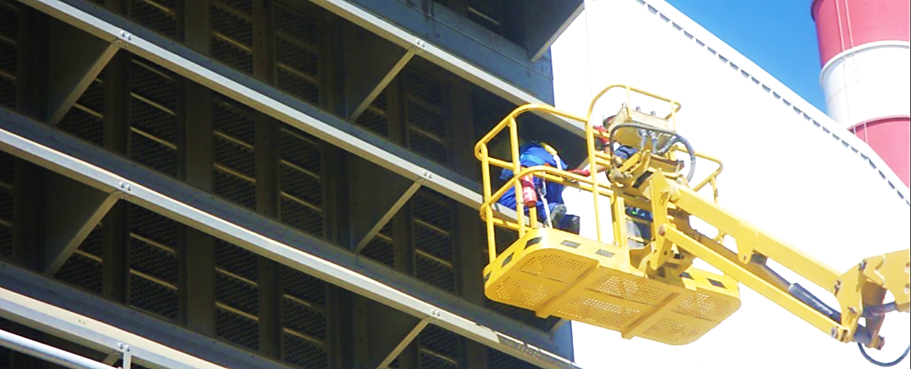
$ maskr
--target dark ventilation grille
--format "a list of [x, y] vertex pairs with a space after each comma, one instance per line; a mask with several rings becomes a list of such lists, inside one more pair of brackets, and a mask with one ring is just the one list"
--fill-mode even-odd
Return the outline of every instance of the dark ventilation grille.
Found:
[[538, 367], [511, 356], [495, 349], [488, 348], [488, 368], [507, 369], [538, 369]]
[[129, 285], [129, 305], [174, 321], [179, 318], [178, 275], [178, 239], [179, 225], [173, 221], [144, 208], [133, 205], [130, 209], [130, 225], [129, 264], [130, 268]]
[[258, 256], [248, 251], [221, 240], [215, 240], [214, 254], [216, 269], [215, 287], [216, 309], [216, 333], [220, 338], [255, 351], [259, 349], [259, 337], [258, 318], [259, 312], [257, 283], [258, 273]]
[[283, 222], [310, 234], [321, 237], [325, 233], [323, 206], [322, 155], [322, 142], [315, 138], [299, 132], [293, 132], [284, 126], [279, 132], [279, 159], [280, 217]]
[[494, 32], [498, 33], [502, 33], [502, 19], [503, 13], [502, 0], [468, 0], [468, 17], [473, 21]]
[[211, 15], [212, 39], [211, 52], [214, 57], [239, 70], [249, 74], [253, 74], [253, 43], [252, 0], [212, 0]]
[[146, 61], [134, 56], [130, 71], [131, 86], [130, 113], [131, 128], [130, 147], [131, 157], [141, 163], [172, 176], [177, 176], [177, 103], [179, 96], [175, 78], [172, 74]]
[[321, 280], [282, 265], [281, 285], [283, 286], [282, 313], [283, 334], [282, 345], [283, 359], [292, 364], [306, 368], [328, 368], [327, 332], [328, 326], [325, 309], [326, 293], [326, 284]]
[[453, 333], [433, 325], [429, 325], [422, 331], [418, 337], [419, 357], [419, 368], [424, 369], [428, 369], [459, 368], [458, 360], [460, 351], [460, 341], [457, 335]]
[[4, 0], [0, 0], [0, 106], [15, 108], [17, 100], [17, 92], [16, 83], [18, 56], [17, 48], [18, 28], [19, 24], [18, 19], [18, 6], [15, 1]]
[[[475, 131], [478, 135], [475, 139], [479, 139], [508, 115], [515, 106], [511, 106], [504, 101], [494, 97], [488, 93], [474, 93], [472, 97], [472, 113], [475, 127]], [[499, 137], [505, 137], [502, 133]]]
[[103, 290], [103, 229], [100, 224], [94, 229], [93, 229], [77, 250], [70, 256], [64, 264], [57, 272], [55, 277], [70, 284], [78, 286], [86, 290], [97, 294], [101, 294]]
[[13, 182], [15, 166], [15, 160], [13, 156], [4, 152], [0, 152], [0, 258], [11, 259], [13, 251], [13, 217], [14, 211]]
[[453, 256], [453, 242], [452, 238], [453, 224], [453, 206], [449, 200], [430, 190], [422, 189], [410, 201], [413, 219], [412, 233], [416, 255], [416, 276], [421, 280], [451, 292], [455, 292], [455, 272], [452, 264]]
[[166, 36], [176, 39], [177, 37], [178, 11], [179, 7], [176, 0], [130, 0], [130, 16], [139, 23]]
[[366, 246], [362, 251], [363, 255], [382, 263], [390, 267], [394, 267], [394, 254], [393, 231], [393, 221], [390, 220], [381, 230]]
[[382, 136], [388, 136], [389, 132], [389, 125], [387, 116], [388, 112], [387, 105], [387, 92], [385, 90], [380, 93], [361, 115], [357, 118], [356, 123]]
[[103, 121], [104, 103], [103, 96], [104, 89], [102, 79], [95, 79], [89, 86], [83, 94], [66, 114], [58, 125], [62, 130], [67, 131], [98, 146], [103, 146], [104, 140], [104, 125]]
[[214, 179], [214, 192], [223, 197], [251, 209], [256, 209], [256, 181], [254, 139], [255, 126], [252, 111], [233, 102], [229, 102], [226, 98], [215, 98], [212, 109], [213, 119]]
[[286, 7], [276, 3], [275, 8], [275, 42], [277, 66], [277, 83], [279, 87], [295, 95], [305, 101], [318, 105], [320, 104], [320, 87], [319, 52], [320, 42], [319, 25], [317, 21]]
[[445, 98], [444, 87], [439, 83], [414, 71], [405, 69], [403, 76], [405, 95], [406, 120], [408, 128], [408, 145], [412, 150], [444, 165], [448, 164], [448, 145], [446, 120], [444, 116]]

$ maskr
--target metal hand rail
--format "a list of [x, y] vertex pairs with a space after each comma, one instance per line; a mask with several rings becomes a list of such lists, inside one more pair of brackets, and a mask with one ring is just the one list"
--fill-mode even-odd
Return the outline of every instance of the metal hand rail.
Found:
[[[5, 331], [0, 330], [0, 346], [67, 368], [80, 369], [112, 369], [113, 367], [107, 365], [67, 351]], [[123, 367], [128, 369], [131, 363], [127, 362]]]
[[[711, 184], [713, 191], [713, 198], [716, 203], [718, 203], [718, 197], [717, 178], [723, 170], [723, 164], [720, 159], [697, 151], [695, 154], [696, 157], [710, 161], [716, 164], [718, 168], [695, 186], [692, 187], [693, 191], [698, 192], [708, 184]], [[673, 148], [674, 152], [683, 151], [676, 144]]]

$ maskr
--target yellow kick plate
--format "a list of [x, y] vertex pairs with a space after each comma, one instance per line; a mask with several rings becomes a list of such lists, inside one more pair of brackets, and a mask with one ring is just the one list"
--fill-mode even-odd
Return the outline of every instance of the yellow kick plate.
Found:
[[739, 289], [737, 282], [731, 278], [692, 268], [682, 271], [666, 268], [663, 277], [650, 278], [630, 266], [628, 256], [618, 247], [602, 243], [558, 230], [538, 229], [529, 232], [484, 269], [485, 293], [491, 300], [535, 311], [538, 316], [544, 318], [551, 316], [577, 321], [621, 332], [624, 338], [638, 337], [673, 345], [682, 345], [695, 341], [740, 308]]

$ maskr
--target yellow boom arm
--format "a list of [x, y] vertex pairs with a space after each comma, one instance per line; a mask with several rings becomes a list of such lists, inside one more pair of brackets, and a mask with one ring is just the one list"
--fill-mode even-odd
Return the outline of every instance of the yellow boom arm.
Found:
[[[671, 344], [685, 344], [698, 338], [739, 308], [738, 281], [839, 341], [859, 343], [867, 347], [881, 348], [885, 340], [878, 335], [886, 313], [894, 311], [909, 313], [909, 249], [867, 258], [846, 272], [838, 271], [756, 227], [721, 207], [717, 200], [717, 177], [723, 169], [720, 160], [694, 151], [687, 141], [675, 132], [678, 102], [626, 86], [609, 86], [594, 98], [586, 118], [541, 105], [522, 105], [500, 122], [476, 146], [476, 157], [481, 161], [485, 203], [480, 207], [480, 215], [487, 225], [490, 263], [484, 272], [486, 295], [493, 300], [529, 309], [544, 317], [553, 315], [620, 331], [625, 338], [637, 336]], [[518, 219], [507, 219], [497, 212], [497, 201], [510, 188], [521, 194], [519, 178], [530, 175], [592, 193], [596, 224], [601, 224], [600, 199], [610, 199], [613, 240], [597, 232], [596, 239], [587, 239], [539, 224], [532, 208], [528, 217], [520, 200], [515, 209]], [[603, 167], [613, 171], [610, 182], [599, 181], [595, 169], [588, 178], [547, 166], [523, 167], [519, 161], [517, 116], [529, 112], [549, 114], [585, 124], [588, 161], [592, 168]], [[605, 133], [593, 129], [591, 117], [594, 104], [608, 89], [625, 89], [627, 101]], [[800, 285], [786, 281], [765, 264], [771, 259], [835, 295], [839, 307], [829, 307]], [[627, 223], [644, 221], [626, 217], [627, 206], [650, 211], [651, 238], [635, 240], [648, 246], [640, 249], [630, 248]], [[668, 103], [671, 113], [663, 118], [630, 109], [630, 96], [636, 92]], [[611, 151], [595, 151], [595, 138], [608, 138], [613, 143], [639, 148], [635, 155], [624, 161], [612, 160]], [[511, 145], [511, 159], [490, 157], [487, 145], [496, 136], [507, 131]], [[696, 158], [717, 164], [717, 170], [694, 186], [689, 184]], [[495, 234], [497, 226], [518, 232], [518, 240], [499, 254]], [[514, 177], [498, 189], [491, 186], [491, 167], [513, 170]], [[713, 239], [690, 227], [690, 218], [698, 218], [716, 228], [721, 233]], [[698, 270], [690, 264], [698, 257], [722, 272], [721, 276]], [[684, 164], [675, 158], [682, 151], [693, 160], [688, 176], [681, 173]], [[710, 184], [715, 197], [707, 199], [696, 192]], [[724, 246], [725, 235], [736, 240], [736, 250]], [[886, 291], [895, 299], [885, 304]]]

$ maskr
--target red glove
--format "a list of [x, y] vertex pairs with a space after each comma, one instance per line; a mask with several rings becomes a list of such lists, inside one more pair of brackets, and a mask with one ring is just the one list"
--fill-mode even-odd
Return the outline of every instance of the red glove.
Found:
[[569, 171], [569, 172], [575, 174], [585, 177], [589, 177], [591, 174], [590, 170], [588, 169], [574, 169]]

